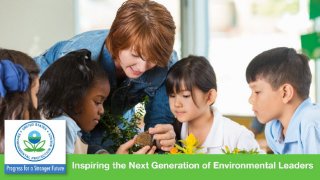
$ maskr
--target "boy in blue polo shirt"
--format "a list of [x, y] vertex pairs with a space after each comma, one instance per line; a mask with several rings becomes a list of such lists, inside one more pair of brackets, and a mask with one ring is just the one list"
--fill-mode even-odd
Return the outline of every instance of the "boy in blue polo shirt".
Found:
[[266, 123], [265, 132], [267, 142], [269, 146], [275, 154], [320, 154], [320, 106], [312, 103], [309, 97], [309, 92], [311, 81], [311, 74], [308, 59], [305, 55], [297, 53], [294, 49], [283, 47], [279, 47], [263, 52], [255, 57], [249, 64], [246, 70], [246, 79], [252, 91], [249, 101], [256, 116], [261, 123]]

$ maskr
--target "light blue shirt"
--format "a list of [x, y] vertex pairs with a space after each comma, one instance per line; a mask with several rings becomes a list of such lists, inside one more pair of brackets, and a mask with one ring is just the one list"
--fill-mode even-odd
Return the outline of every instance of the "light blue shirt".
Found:
[[310, 98], [308, 98], [299, 105], [292, 117], [289, 124], [285, 137], [283, 137], [282, 132], [283, 128], [279, 120], [274, 120], [268, 123], [267, 124], [265, 130], [266, 139], [269, 146], [275, 154], [320, 154], [320, 106], [312, 103]]
[[66, 153], [69, 154], [73, 154], [75, 149], [75, 144], [78, 137], [80, 138], [81, 136], [81, 130], [80, 128], [73, 119], [66, 115], [62, 115], [52, 119], [57, 120], [66, 120]]

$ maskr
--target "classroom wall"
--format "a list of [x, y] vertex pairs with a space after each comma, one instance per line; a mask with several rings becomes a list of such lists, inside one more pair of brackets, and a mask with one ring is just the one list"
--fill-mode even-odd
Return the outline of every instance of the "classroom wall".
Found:
[[0, 47], [18, 50], [25, 52], [32, 56], [38, 55], [39, 54], [59, 40], [67, 39], [75, 34], [75, 11], [75, 0], [0, 0]]

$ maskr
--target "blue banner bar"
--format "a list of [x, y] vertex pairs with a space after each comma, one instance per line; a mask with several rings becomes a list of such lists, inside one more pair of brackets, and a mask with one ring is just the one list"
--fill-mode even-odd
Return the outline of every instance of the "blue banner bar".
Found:
[[66, 172], [66, 165], [64, 164], [5, 164], [5, 174], [65, 174]]

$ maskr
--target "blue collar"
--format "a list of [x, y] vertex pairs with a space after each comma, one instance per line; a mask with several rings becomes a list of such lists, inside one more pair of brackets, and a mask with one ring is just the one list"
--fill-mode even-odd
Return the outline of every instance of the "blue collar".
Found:
[[298, 107], [294, 113], [291, 119], [287, 130], [285, 139], [285, 143], [294, 142], [299, 140], [299, 134], [298, 132], [300, 128], [300, 123], [303, 118], [302, 116], [304, 115], [303, 110], [307, 107], [311, 105], [312, 105], [311, 99], [309, 98], [308, 98], [302, 102]]
[[[302, 113], [305, 108], [310, 105], [312, 105], [311, 99], [309, 98], [305, 100], [298, 106], [298, 107], [294, 113], [289, 123], [288, 130], [287, 128], [286, 135], [284, 141], [284, 143], [287, 143], [299, 141], [299, 135], [300, 123], [303, 118], [301, 116], [305, 115]], [[277, 120], [274, 124], [272, 128], [272, 133], [274, 137], [274, 139], [278, 141], [282, 141], [282, 133], [283, 127], [279, 120]]]

